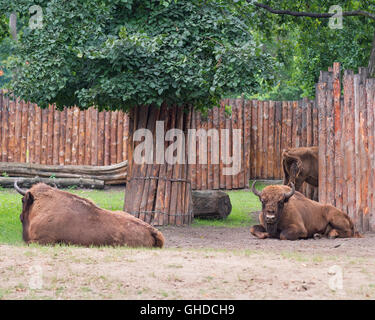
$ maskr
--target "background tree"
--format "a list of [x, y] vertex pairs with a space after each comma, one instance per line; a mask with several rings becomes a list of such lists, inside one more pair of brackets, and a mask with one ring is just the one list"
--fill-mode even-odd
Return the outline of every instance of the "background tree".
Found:
[[[277, 62], [275, 70], [275, 85], [271, 90], [267, 87], [262, 88], [255, 96], [248, 95], [255, 98], [283, 100], [290, 99], [298, 99], [302, 96], [314, 96], [315, 92], [314, 88], [320, 71], [326, 69], [335, 61], [340, 61], [345, 69], [351, 69], [368, 66], [374, 77], [375, 55], [375, 3], [371, 1], [347, 1], [315, 0], [309, 1], [247, 0], [220, 0], [221, 5], [231, 11], [241, 15], [241, 19], [248, 25], [257, 39], [263, 46], [263, 50], [271, 54]], [[340, 5], [343, 11], [343, 29], [331, 29], [328, 25], [329, 18], [335, 13], [329, 13], [331, 5]], [[211, 0], [217, 4], [217, 0]]]
[[[263, 91], [263, 96], [275, 99], [297, 99], [303, 96], [313, 97], [315, 93], [314, 88], [319, 76], [319, 71], [327, 69], [334, 61], [340, 61], [345, 69], [352, 69], [365, 66], [369, 68], [374, 77], [375, 59], [375, 3], [371, 1], [325, 1], [321, 0], [305, 1], [277, 1], [271, 0], [257, 1], [245, 0], [237, 3], [230, 3], [231, 7], [235, 6], [238, 11], [244, 16], [250, 17], [248, 24], [252, 24], [253, 28], [257, 31], [266, 50], [274, 56], [279, 63], [280, 67], [275, 75], [278, 80], [274, 89], [269, 92]], [[331, 29], [328, 24], [329, 18], [335, 13], [329, 13], [330, 7], [334, 5], [340, 5], [343, 11], [343, 29]]]
[[[315, 91], [314, 87], [319, 75], [319, 71], [326, 69], [335, 61], [341, 62], [344, 69], [351, 69], [368, 66], [370, 72], [375, 78], [375, 3], [371, 1], [324, 1], [320, 0], [308, 1], [275, 1], [246, 1], [247, 5], [252, 5], [255, 9], [260, 20], [273, 22], [263, 25], [257, 22], [258, 26], [262, 25], [263, 34], [266, 39], [265, 43], [274, 43], [280, 56], [276, 59], [286, 61], [285, 69], [290, 70], [289, 84], [295, 87], [299, 87], [301, 96], [314, 96]], [[335, 13], [328, 13], [332, 5], [341, 5], [343, 17], [343, 29], [331, 29], [328, 24], [328, 18]], [[285, 42], [287, 46], [278, 45], [280, 39]], [[290, 52], [291, 46], [294, 52]], [[292, 56], [293, 60], [287, 59]]]
[[[9, 64], [12, 69], [17, 69], [17, 73], [9, 87], [15, 95], [44, 107], [55, 102], [59, 107], [76, 105], [83, 109], [93, 105], [102, 110], [127, 110], [130, 115], [130, 129], [147, 128], [154, 132], [156, 120], [165, 120], [168, 124], [165, 129], [174, 127], [186, 130], [190, 124], [188, 104], [203, 109], [217, 105], [221, 97], [242, 92], [254, 93], [262, 86], [272, 81], [274, 59], [260, 47], [245, 24], [241, 22], [237, 14], [223, 7], [220, 3], [195, 1], [102, 0], [40, 1], [36, 2], [43, 8], [43, 28], [30, 30], [26, 21], [30, 18], [29, 8], [35, 1], [23, 0], [3, 5], [3, 11], [17, 12], [23, 24]], [[188, 171], [186, 167], [172, 166], [151, 166], [134, 164], [129, 174], [130, 180], [127, 185], [125, 209], [147, 220], [149, 216], [142, 215], [143, 211], [165, 213], [172, 206], [170, 214], [177, 218], [179, 210], [189, 210], [190, 191], [175, 180], [170, 187], [158, 188], [165, 182], [166, 177], [188, 180]], [[142, 180], [146, 175], [159, 176], [161, 179]], [[132, 151], [134, 146], [130, 141], [129, 147]]]
[[1, 88], [10, 80], [11, 76], [10, 72], [9, 71], [6, 67], [5, 65], [7, 60], [11, 53], [11, 45], [9, 29], [8, 22], [6, 15], [1, 15], [0, 18], [0, 88]]

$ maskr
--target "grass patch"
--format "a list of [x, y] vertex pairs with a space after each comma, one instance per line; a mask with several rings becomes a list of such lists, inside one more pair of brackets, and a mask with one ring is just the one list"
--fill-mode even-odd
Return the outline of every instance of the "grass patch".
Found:
[[2, 189], [0, 192], [0, 243], [17, 244], [22, 244], [22, 226], [19, 217], [22, 211], [22, 201], [21, 203], [22, 196], [17, 193], [13, 190], [7, 189]]
[[[23, 244], [22, 237], [22, 226], [19, 217], [22, 211], [22, 196], [12, 189], [8, 189], [0, 188], [0, 243], [9, 244]], [[261, 207], [258, 198], [249, 190], [239, 190], [237, 191], [228, 191], [232, 205], [232, 211], [228, 218], [223, 220], [211, 220], [195, 219], [193, 225], [194, 226], [239, 227], [242, 226], [249, 226], [254, 223], [249, 212], [258, 211]], [[124, 195], [124, 190], [73, 190], [69, 189], [67, 191], [82, 197], [90, 199], [97, 205], [102, 208], [115, 211], [123, 209]], [[266, 185], [258, 182], [257, 189], [262, 190]]]
[[[229, 191], [227, 192], [230, 198], [232, 206], [232, 211], [230, 215], [225, 219], [221, 220], [207, 219], [194, 219], [193, 226], [205, 226], [228, 227], [234, 227], [249, 226], [254, 224], [255, 222], [250, 214], [252, 212], [261, 210], [261, 205], [258, 197], [253, 194], [250, 190], [237, 190], [235, 191]], [[266, 184], [258, 182], [255, 188], [260, 191], [266, 186]]]

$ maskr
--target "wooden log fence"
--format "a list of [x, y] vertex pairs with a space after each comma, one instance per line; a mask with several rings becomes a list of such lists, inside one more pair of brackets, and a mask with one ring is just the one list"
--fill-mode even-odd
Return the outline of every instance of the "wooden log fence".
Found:
[[316, 87], [316, 102], [319, 114], [319, 202], [329, 203], [348, 213], [353, 220], [358, 231], [375, 231], [375, 204], [374, 200], [375, 186], [375, 160], [374, 151], [375, 139], [374, 135], [375, 79], [368, 78], [367, 68], [360, 68], [357, 75], [351, 69], [344, 72], [341, 87], [340, 67], [339, 63], [335, 63], [333, 67], [327, 72], [321, 72], [319, 82]]
[[[305, 99], [298, 101], [267, 101], [247, 100], [242, 97], [237, 99], [223, 99], [219, 107], [214, 108], [204, 115], [194, 110], [191, 121], [196, 125], [196, 130], [217, 131], [207, 136], [207, 152], [198, 140], [196, 146], [197, 164], [190, 166], [190, 172], [192, 188], [200, 190], [211, 189], [240, 189], [249, 187], [249, 179], [282, 179], [283, 175], [280, 164], [282, 150], [289, 147], [318, 145], [318, 114], [315, 102]], [[131, 156], [128, 152], [129, 141], [128, 136], [129, 129], [133, 124], [129, 122], [128, 115], [120, 111], [105, 111], [99, 112], [95, 109], [80, 110], [76, 107], [59, 111], [53, 106], [43, 110], [34, 104], [12, 99], [0, 91], [0, 162], [20, 162], [49, 165], [77, 165], [108, 166], [128, 160]], [[226, 153], [230, 161], [234, 155], [238, 155], [240, 162], [238, 175], [225, 175], [225, 170], [233, 166], [233, 163], [223, 163], [222, 158]], [[232, 130], [240, 130], [240, 141], [236, 140]], [[212, 158], [214, 152], [218, 153], [219, 162]], [[229, 129], [229, 136], [224, 135], [225, 129]], [[207, 163], [199, 162], [207, 158]]]
[[[304, 99], [300, 101], [267, 101], [247, 100], [240, 98], [238, 99], [224, 99], [219, 107], [215, 108], [205, 117], [195, 111], [193, 116], [196, 120], [197, 129], [215, 128], [219, 130], [220, 144], [219, 152], [221, 156], [227, 153], [231, 158], [236, 152], [240, 155], [241, 163], [241, 168], [237, 175], [224, 175], [224, 169], [233, 166], [220, 161], [218, 166], [211, 164], [207, 165], [199, 163], [199, 157], [203, 156], [198, 141], [197, 146], [197, 153], [198, 161], [194, 168], [191, 176], [193, 189], [201, 190], [210, 189], [240, 189], [249, 187], [249, 179], [262, 179], [279, 180], [283, 178], [281, 163], [282, 150], [291, 147], [303, 147], [317, 145], [318, 139], [318, 113], [316, 108], [315, 101]], [[237, 144], [231, 131], [229, 143], [225, 143], [225, 138], [220, 134], [225, 129], [241, 129], [241, 143]], [[209, 142], [212, 138], [208, 137], [208, 146], [215, 145]], [[208, 148], [208, 158], [213, 150]], [[231, 110], [231, 114], [226, 114], [224, 110]], [[211, 184], [211, 179], [220, 182]]]

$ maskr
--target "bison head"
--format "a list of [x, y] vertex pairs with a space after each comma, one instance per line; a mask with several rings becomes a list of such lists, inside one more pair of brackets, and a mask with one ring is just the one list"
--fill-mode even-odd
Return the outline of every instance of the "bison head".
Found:
[[17, 181], [15, 181], [14, 186], [17, 192], [23, 195], [22, 202], [23, 206], [22, 208], [22, 212], [20, 215], [20, 219], [23, 226], [23, 237], [24, 241], [28, 241], [28, 235], [27, 226], [29, 222], [29, 214], [31, 206], [34, 202], [34, 198], [31, 192], [22, 190], [17, 184]]
[[[26, 219], [27, 219], [29, 210], [34, 201], [34, 197], [32, 193], [30, 191], [26, 191], [22, 189], [18, 186], [17, 181], [15, 181], [14, 186], [15, 190], [23, 196], [22, 201], [23, 205], [22, 212], [20, 216], [20, 219], [23, 224]], [[57, 187], [55, 183], [52, 183], [55, 188], [57, 189]]]
[[259, 197], [262, 204], [262, 213], [267, 232], [271, 234], [271, 235], [275, 235], [277, 231], [277, 226], [279, 222], [283, 212], [284, 204], [293, 196], [295, 192], [295, 188], [293, 183], [291, 183], [291, 190], [287, 192], [285, 190], [286, 186], [281, 186], [275, 185], [264, 188], [262, 192], [257, 191], [255, 188], [256, 181], [253, 182], [252, 188], [252, 192]]

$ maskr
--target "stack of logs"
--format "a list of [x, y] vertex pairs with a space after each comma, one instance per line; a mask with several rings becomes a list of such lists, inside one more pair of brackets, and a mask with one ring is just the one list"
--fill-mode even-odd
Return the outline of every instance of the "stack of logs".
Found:
[[57, 165], [43, 165], [27, 163], [16, 163], [0, 162], [0, 185], [6, 187], [13, 186], [14, 180], [19, 179], [26, 186], [39, 181], [44, 182], [49, 182], [52, 180], [58, 187], [66, 187], [76, 185], [76, 186], [101, 189], [104, 188], [104, 185], [120, 184], [125, 184], [127, 175], [127, 161], [125, 161], [114, 165], [106, 166], [79, 166], [67, 165], [63, 166]]

